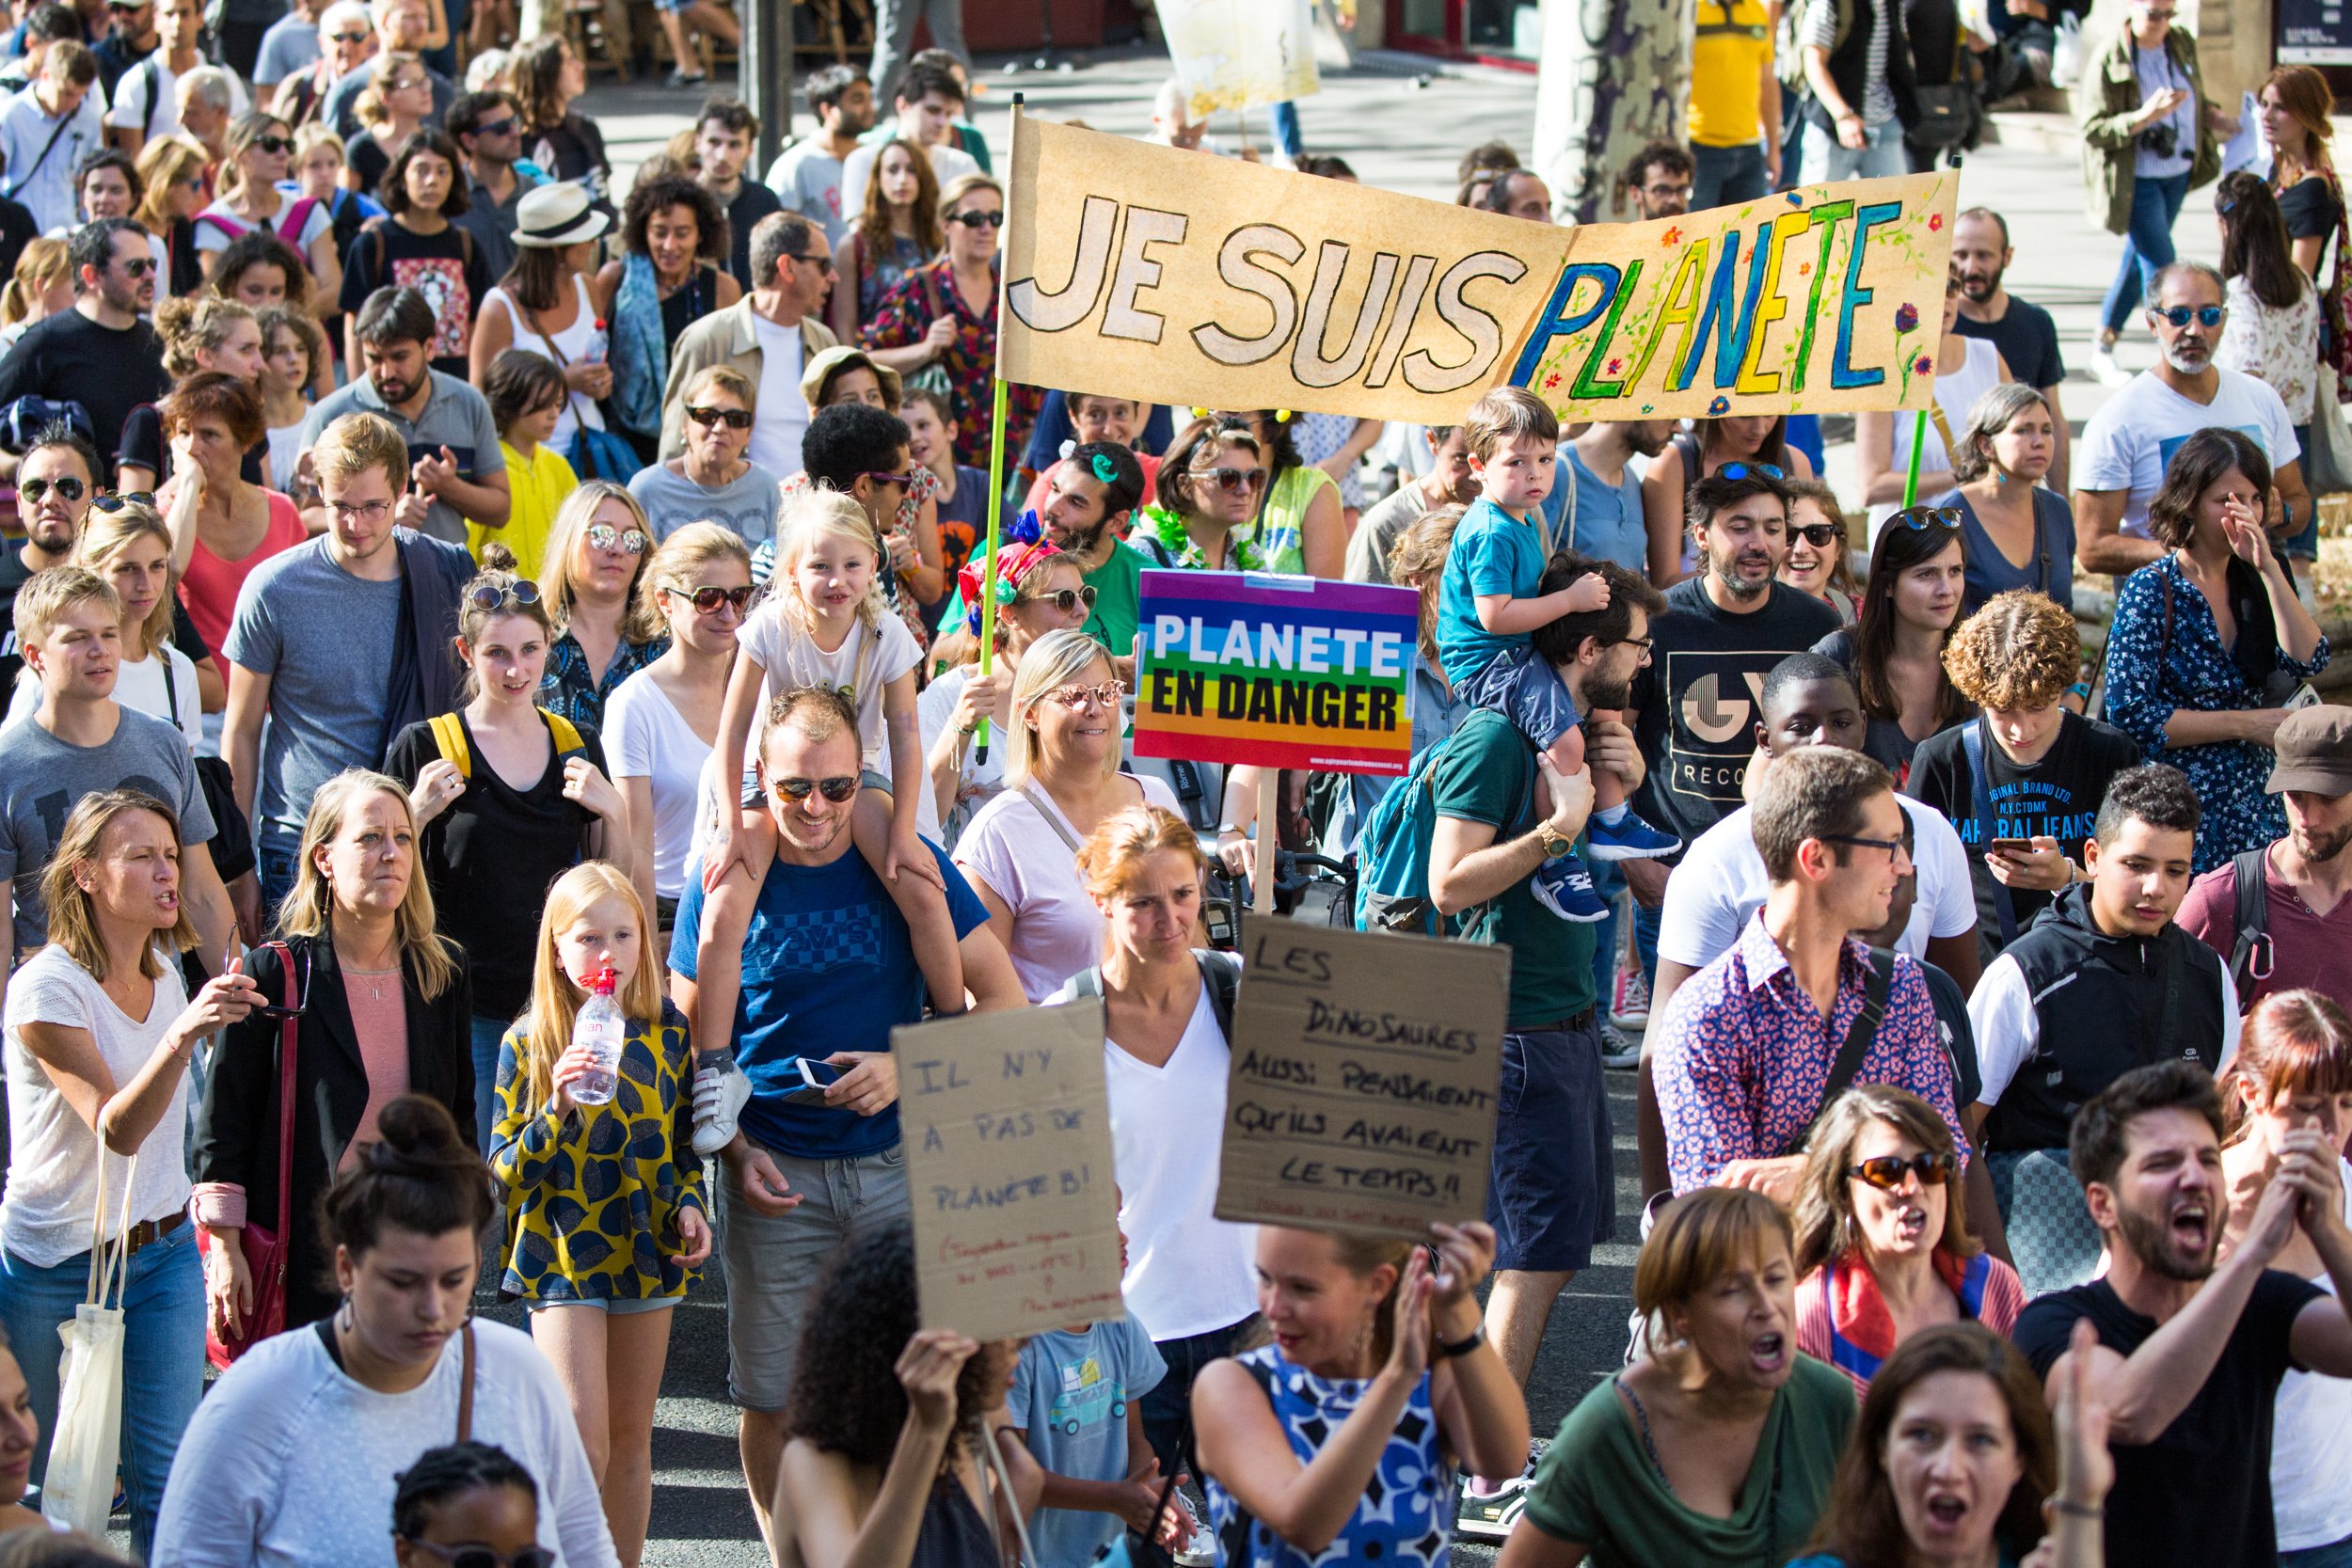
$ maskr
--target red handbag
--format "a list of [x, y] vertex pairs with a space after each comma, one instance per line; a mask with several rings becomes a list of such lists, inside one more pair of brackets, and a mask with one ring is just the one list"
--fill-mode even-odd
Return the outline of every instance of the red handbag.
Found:
[[[263, 1228], [249, 1218], [243, 1231], [242, 1247], [253, 1285], [253, 1301], [239, 1331], [225, 1338], [215, 1334], [207, 1311], [206, 1354], [212, 1365], [223, 1370], [254, 1343], [282, 1332], [286, 1326], [286, 1287], [292, 1229], [291, 1170], [294, 1120], [297, 1018], [291, 1011], [296, 1005], [293, 957], [283, 942], [266, 944], [280, 957], [289, 1016], [283, 1021], [278, 1053], [280, 1106], [278, 1151], [278, 1211], [275, 1230]], [[199, 1249], [208, 1254], [213, 1248], [207, 1229], [198, 1227]]]

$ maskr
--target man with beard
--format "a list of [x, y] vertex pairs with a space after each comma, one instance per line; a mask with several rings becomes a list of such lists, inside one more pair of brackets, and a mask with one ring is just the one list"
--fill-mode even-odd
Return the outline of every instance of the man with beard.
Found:
[[[1555, 557], [1536, 585], [1539, 597], [1597, 571], [1611, 591], [1605, 609], [1561, 616], [1531, 632], [1533, 651], [1554, 670], [1586, 721], [1587, 767], [1567, 777], [1501, 711], [1481, 707], [1466, 713], [1426, 775], [1435, 813], [1427, 881], [1432, 901], [1446, 917], [1465, 916], [1464, 940], [1509, 946], [1513, 961], [1502, 1053], [1505, 1078], [1516, 1086], [1498, 1119], [1486, 1218], [1497, 1230], [1496, 1272], [1484, 1328], [1516, 1378], [1525, 1385], [1556, 1298], [1614, 1228], [1613, 1139], [1602, 1073], [1594, 958], [1597, 927], [1561, 919], [1536, 899], [1532, 884], [1543, 865], [1572, 851], [1594, 807], [1593, 770], [1613, 772], [1631, 792], [1645, 770], [1629, 728], [1597, 714], [1624, 706], [1633, 675], [1649, 660], [1650, 629], [1664, 602], [1641, 576], [1614, 564], [1564, 554]], [[1475, 1481], [1461, 1499], [1460, 1527], [1473, 1535], [1505, 1535], [1523, 1475]], [[1539, 769], [1549, 789], [1549, 816], [1538, 783]]]
[[1631, 204], [1630, 221], [1645, 221], [1682, 216], [1691, 210], [1694, 178], [1693, 156], [1673, 141], [1656, 141], [1642, 148], [1629, 163], [1623, 176], [1623, 188]]
[[1988, 966], [1969, 1003], [1980, 1069], [1979, 1096], [1965, 1117], [1986, 1148], [2014, 1259], [2030, 1295], [2067, 1288], [2091, 1276], [2102, 1243], [2067, 1190], [2058, 1153], [2068, 1147], [2068, 1124], [2083, 1104], [2132, 1069], [2168, 1059], [2193, 1061], [2210, 1077], [2234, 1054], [2240, 1024], [2234, 987], [2217, 956], [2172, 921], [2187, 890], [2201, 805], [2185, 774], [2168, 766], [2153, 763], [2125, 769], [2112, 779], [2084, 852], [2088, 879], [2061, 891], [2042, 916]]
[[1446, 506], [1466, 506], [1479, 495], [1480, 483], [1470, 467], [1466, 437], [1461, 426], [1428, 426], [1422, 432], [1432, 456], [1428, 471], [1417, 477], [1406, 477], [1394, 492], [1365, 512], [1348, 543], [1343, 575], [1347, 581], [1378, 584], [1391, 583], [1389, 559], [1398, 541], [1416, 520], [1430, 511]]
[[2278, 392], [2249, 375], [2215, 366], [2212, 356], [2226, 320], [2225, 286], [2219, 273], [2201, 262], [2176, 261], [2156, 273], [2146, 311], [2161, 356], [2153, 368], [2133, 378], [2092, 415], [2083, 437], [2083, 467], [2074, 498], [2078, 562], [2087, 571], [2125, 575], [2161, 557], [2164, 548], [2147, 535], [2146, 515], [2174, 449], [2196, 431], [2213, 426], [2239, 430], [2255, 442], [2271, 463], [2280, 505], [2272, 508], [2267, 526], [2281, 539], [2310, 522], [2312, 502], [2299, 467], [2300, 445]]
[[101, 466], [92, 448], [64, 425], [53, 425], [41, 432], [18, 465], [17, 479], [19, 516], [27, 535], [24, 546], [0, 554], [0, 691], [13, 692], [24, 662], [12, 623], [17, 591], [37, 573], [69, 562], [96, 485], [95, 477]]
[[[2322, 1132], [2305, 1127], [2283, 1133], [2277, 1164], [2227, 1261], [2215, 1263], [2231, 1201], [2221, 1171], [2222, 1106], [2215, 1085], [2201, 1067], [2175, 1060], [2131, 1070], [2082, 1106], [2070, 1130], [2070, 1158], [2111, 1261], [2102, 1279], [2033, 1301], [2013, 1327], [2012, 1339], [2041, 1375], [2054, 1405], [2068, 1386], [2076, 1354], [2090, 1357], [2089, 1399], [2106, 1409], [2116, 1480], [2106, 1502], [2105, 1561], [2133, 1568], [2185, 1568], [2278, 1562], [2271, 1481], [2274, 1404], [2287, 1370], [2352, 1378], [2352, 1234], [2347, 1233], [2340, 1157]], [[2299, 1230], [2317, 1252], [2337, 1299], [2308, 1280], [2270, 1266]], [[2069, 1349], [2081, 1320], [2094, 1330], [2083, 1349]]]
[[1140, 552], [1123, 546], [1119, 536], [1144, 494], [1144, 476], [1137, 458], [1126, 446], [1112, 442], [1089, 442], [1077, 447], [1051, 471], [1045, 502], [1038, 515], [1044, 538], [1081, 566], [1084, 584], [1096, 592], [1092, 612], [1082, 630], [1106, 646], [1116, 661], [1128, 661], [1121, 669], [1122, 678], [1132, 679], [1133, 646], [1139, 621], [1139, 578], [1147, 562]]
[[1478, 204], [1486, 211], [1544, 224], [1551, 223], [1551, 198], [1545, 182], [1534, 172], [1522, 168], [1498, 173]]
[[[158, 280], [146, 230], [133, 219], [109, 217], [81, 227], [69, 240], [69, 258], [79, 290], [73, 307], [36, 322], [0, 361], [0, 407], [27, 396], [79, 404], [89, 417], [94, 444], [101, 454], [116, 451], [124, 421], [134, 407], [161, 400], [172, 386], [162, 366], [162, 341], [144, 315], [154, 306]], [[19, 459], [0, 451], [0, 480], [15, 474]]]
[[782, 199], [785, 208], [822, 226], [831, 245], [839, 247], [857, 215], [842, 212], [841, 182], [844, 162], [876, 122], [876, 107], [871, 85], [862, 69], [838, 63], [813, 72], [803, 83], [803, 91], [819, 130], [786, 148], [768, 170], [767, 183]]
[[[2242, 1010], [2272, 992], [2306, 987], [2352, 1006], [2352, 707], [2314, 705], [2291, 714], [2280, 724], [2274, 742], [2276, 761], [2265, 790], [2281, 796], [2290, 830], [2284, 838], [2197, 879], [2179, 915], [2180, 924], [2231, 961]], [[2238, 910], [2248, 906], [2249, 932], [2259, 936], [2240, 961]], [[2238, 878], [2259, 872], [2262, 889], [2249, 907]]]
[[2055, 454], [2046, 479], [2051, 489], [2064, 495], [2069, 476], [2069, 431], [2058, 399], [2065, 372], [2054, 321], [2047, 310], [2010, 295], [2003, 286], [2004, 273], [2013, 257], [2007, 222], [1998, 213], [1980, 207], [1965, 211], [1955, 220], [1950, 264], [1961, 279], [1962, 296], [1956, 330], [1961, 337], [1994, 341], [2014, 379], [2037, 389], [2050, 408], [2056, 435]]
[[[909, 1215], [891, 1031], [922, 1019], [927, 996], [907, 927], [885, 886], [854, 849], [849, 827], [861, 763], [855, 710], [845, 694], [823, 686], [788, 690], [771, 705], [755, 752], [759, 787], [776, 829], [772, 857], [755, 878], [739, 863], [727, 880], [756, 889], [756, 917], [730, 941], [702, 929], [707, 898], [699, 873], [689, 875], [669, 953], [673, 999], [695, 1022], [698, 1039], [725, 1043], [751, 1085], [733, 1138], [720, 1155], [721, 1235], [730, 1290], [727, 1315], [730, 1392], [740, 1408], [738, 1438], [755, 1509], [768, 1536], [773, 1481], [786, 1441], [785, 1416], [808, 1292], [825, 1259], [849, 1234]], [[987, 928], [987, 911], [955, 864], [930, 845], [958, 936], [963, 980], [977, 1011], [1019, 1007], [1025, 999], [1008, 956]], [[820, 1098], [799, 1089], [804, 1058], [834, 1069]]]
[[[463, 545], [468, 522], [490, 529], [503, 528], [512, 511], [511, 490], [498, 432], [485, 399], [465, 381], [429, 368], [437, 319], [431, 303], [415, 288], [386, 286], [370, 294], [358, 315], [355, 328], [365, 372], [316, 404], [305, 420], [299, 446], [308, 454], [326, 428], [347, 413], [366, 413], [387, 420], [407, 443], [413, 493], [404, 499], [400, 521], [437, 539]], [[313, 508], [314, 530], [325, 521]]]

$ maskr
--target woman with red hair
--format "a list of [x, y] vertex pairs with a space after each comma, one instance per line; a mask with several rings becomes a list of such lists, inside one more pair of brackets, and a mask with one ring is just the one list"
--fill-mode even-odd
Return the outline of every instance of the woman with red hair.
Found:
[[[2292, 237], [2294, 259], [2306, 274], [2316, 279], [2328, 238], [2337, 233], [2345, 209], [2330, 150], [2332, 93], [2322, 72], [2308, 65], [2283, 65], [2272, 70], [2258, 92], [2258, 109], [2265, 136], [2274, 154], [2269, 179]], [[2339, 255], [2339, 274], [2345, 263]]]

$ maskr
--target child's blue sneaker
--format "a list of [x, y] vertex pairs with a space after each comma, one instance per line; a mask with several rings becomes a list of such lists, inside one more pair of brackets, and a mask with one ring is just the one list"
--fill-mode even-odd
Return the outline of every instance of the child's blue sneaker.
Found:
[[1593, 924], [1606, 920], [1611, 912], [1609, 904], [1597, 894], [1589, 870], [1575, 853], [1546, 860], [1534, 876], [1531, 890], [1535, 900], [1551, 912], [1569, 923]]
[[1669, 855], [1681, 848], [1681, 839], [1655, 829], [1637, 816], [1628, 811], [1614, 825], [1605, 823], [1597, 813], [1587, 821], [1587, 851], [1595, 861], [1615, 862]]

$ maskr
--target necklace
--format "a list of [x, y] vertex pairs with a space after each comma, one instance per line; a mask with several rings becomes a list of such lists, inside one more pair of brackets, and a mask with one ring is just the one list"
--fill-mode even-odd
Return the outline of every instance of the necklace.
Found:
[[402, 971], [396, 963], [392, 968], [382, 970], [362, 969], [347, 963], [342, 970], [348, 980], [354, 984], [365, 982], [371, 1002], [381, 1003], [386, 1000], [388, 988], [393, 994], [397, 994]]

